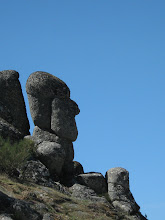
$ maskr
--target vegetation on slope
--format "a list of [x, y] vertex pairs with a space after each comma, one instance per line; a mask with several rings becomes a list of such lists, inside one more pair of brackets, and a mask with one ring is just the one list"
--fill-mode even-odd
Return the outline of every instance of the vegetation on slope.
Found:
[[13, 176], [17, 174], [17, 171], [21, 165], [22, 165], [33, 155], [34, 147], [34, 143], [30, 140], [26, 139], [18, 141], [20, 142], [11, 143], [9, 139], [8, 140], [4, 140], [1, 136], [0, 139], [0, 173], [5, 173], [11, 176]]

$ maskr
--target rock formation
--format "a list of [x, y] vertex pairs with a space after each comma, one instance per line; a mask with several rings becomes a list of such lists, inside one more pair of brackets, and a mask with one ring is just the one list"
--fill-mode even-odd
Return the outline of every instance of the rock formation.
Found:
[[19, 73], [13, 70], [6, 70], [0, 72], [0, 135], [4, 138], [9, 138], [13, 140], [18, 140], [29, 134], [29, 128], [30, 128], [28, 119], [27, 118], [26, 110], [24, 100], [22, 93], [21, 86], [19, 80]]
[[127, 214], [134, 215], [136, 214], [137, 216], [140, 215], [139, 210], [140, 208], [135, 201], [133, 196], [131, 192], [130, 193], [129, 182], [129, 173], [126, 169], [119, 167], [115, 168], [112, 168], [107, 171], [106, 175], [108, 186], [108, 193], [109, 197], [112, 202], [113, 206], [117, 209], [122, 212], [124, 212]]
[[[43, 186], [40, 189], [43, 193], [38, 192], [39, 200], [37, 197], [37, 191], [32, 194], [32, 201], [36, 199], [35, 203], [26, 201], [11, 197], [0, 191], [0, 219], [6, 219], [10, 220], [19, 218], [17, 219], [48, 220], [53, 220], [57, 213], [55, 207], [54, 200], [49, 194], [50, 199], [44, 196], [44, 203], [41, 203], [44, 194], [50, 192], [52, 195], [50, 188], [58, 190], [69, 197], [73, 197], [79, 200], [85, 200], [95, 203], [86, 207], [96, 207], [96, 204], [102, 204], [105, 209], [113, 210], [112, 213], [106, 212], [105, 219], [109, 219], [134, 220], [147, 220], [141, 214], [139, 210], [140, 208], [135, 201], [130, 191], [129, 184], [129, 172], [123, 168], [113, 168], [108, 170], [105, 177], [100, 173], [93, 172], [85, 173], [82, 166], [79, 162], [73, 161], [74, 155], [73, 143], [76, 139], [78, 134], [75, 117], [80, 111], [77, 104], [70, 98], [70, 91], [68, 87], [63, 81], [48, 73], [39, 71], [31, 74], [27, 81], [26, 86], [31, 114], [35, 126], [32, 137], [29, 134], [29, 123], [26, 114], [25, 106], [20, 84], [18, 79], [20, 75], [15, 71], [10, 70], [0, 72], [0, 135], [5, 138], [9, 138], [13, 140], [18, 140], [23, 137], [34, 140], [35, 146], [35, 154], [19, 169], [19, 180], [26, 181]], [[48, 206], [54, 211], [54, 218], [48, 211]], [[45, 205], [47, 201], [51, 201], [51, 204]], [[76, 205], [75, 201], [70, 207]], [[66, 201], [72, 201], [68, 197]], [[75, 219], [84, 219], [84, 217]]]
[[76, 140], [78, 133], [76, 124], [75, 117], [80, 111], [77, 104], [72, 100], [70, 98], [70, 91], [66, 84], [61, 80], [54, 76], [48, 73], [39, 71], [31, 74], [28, 79], [26, 85], [26, 89], [28, 96], [29, 104], [32, 117], [35, 126], [32, 139], [36, 142], [37, 148], [37, 156], [42, 163], [47, 167], [52, 175], [55, 174], [62, 179], [62, 178], [66, 179], [73, 174], [74, 170], [74, 165], [73, 161], [74, 155], [73, 145], [72, 142]]

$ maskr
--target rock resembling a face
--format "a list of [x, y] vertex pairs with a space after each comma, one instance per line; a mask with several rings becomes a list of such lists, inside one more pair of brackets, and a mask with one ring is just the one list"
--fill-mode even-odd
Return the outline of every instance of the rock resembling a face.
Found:
[[77, 104], [69, 98], [65, 98], [61, 99], [56, 97], [56, 98], [53, 99], [52, 104], [51, 126], [51, 129], [60, 137], [62, 137], [68, 139], [72, 141], [75, 141], [77, 137], [78, 133], [76, 124], [75, 117], [79, 112], [80, 111]]
[[32, 118], [35, 125], [41, 129], [49, 131], [49, 132], [54, 131], [56, 135], [62, 138], [65, 138], [71, 141], [75, 141], [77, 137], [78, 133], [76, 124], [75, 119], [75, 115], [77, 115], [80, 111], [76, 103], [70, 99], [70, 91], [66, 84], [61, 80], [54, 76], [50, 74], [45, 72], [38, 71], [31, 74], [28, 79], [26, 85], [26, 89], [28, 96], [29, 104]]

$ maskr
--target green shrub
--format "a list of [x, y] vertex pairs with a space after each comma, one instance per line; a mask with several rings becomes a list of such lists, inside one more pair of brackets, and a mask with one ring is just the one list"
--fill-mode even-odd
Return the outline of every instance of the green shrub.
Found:
[[4, 140], [4, 139], [0, 137], [0, 171], [1, 173], [5, 173], [12, 176], [16, 173], [17, 169], [18, 169], [33, 155], [34, 151], [34, 143], [30, 140], [25, 139], [18, 142], [12, 144], [9, 140]]

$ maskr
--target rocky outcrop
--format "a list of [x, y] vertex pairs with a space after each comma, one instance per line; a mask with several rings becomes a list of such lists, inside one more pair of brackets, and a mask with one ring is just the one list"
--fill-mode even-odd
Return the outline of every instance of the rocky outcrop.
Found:
[[119, 167], [115, 168], [113, 168], [107, 171], [106, 175], [108, 184], [108, 191], [109, 197], [113, 204], [115, 208], [128, 214], [133, 214], [138, 212], [140, 208], [135, 201], [129, 187], [129, 173], [126, 169]]
[[[39, 184], [39, 191], [29, 192], [21, 201], [20, 196], [15, 198], [0, 191], [0, 219], [6, 220], [19, 219], [24, 220], [29, 219], [40, 220], [38, 219], [46, 220], [61, 219], [57, 214], [59, 210], [56, 209], [57, 204], [62, 202], [71, 201], [71, 198], [78, 199], [72, 204], [68, 204], [74, 207], [78, 204], [77, 200], [83, 200], [87, 203], [93, 203], [87, 207], [98, 207], [98, 204], [104, 205], [104, 209], [108, 208], [113, 210], [113, 214], [108, 212], [104, 213], [105, 220], [110, 215], [110, 219], [133, 220], [147, 220], [141, 214], [139, 210], [140, 208], [135, 201], [129, 187], [129, 172], [123, 168], [113, 168], [108, 170], [105, 177], [100, 173], [93, 172], [85, 173], [81, 164], [77, 161], [73, 161], [74, 157], [74, 152], [73, 143], [76, 139], [78, 134], [75, 117], [80, 111], [77, 104], [70, 98], [70, 91], [67, 85], [63, 81], [48, 73], [39, 71], [31, 74], [28, 79], [26, 85], [30, 109], [33, 121], [35, 125], [32, 137], [29, 134], [29, 123], [26, 114], [26, 110], [19, 80], [19, 74], [15, 71], [10, 70], [0, 72], [0, 135], [11, 140], [18, 140], [24, 137], [33, 140], [35, 144], [35, 149], [24, 165], [18, 170], [19, 181], [32, 184], [32, 188]], [[59, 192], [68, 196], [67, 198], [55, 202], [55, 197], [59, 195]], [[78, 214], [76, 219], [84, 219], [85, 211], [86, 207]], [[52, 197], [53, 190], [60, 191]], [[19, 190], [22, 186], [25, 190], [27, 186], [19, 185]], [[53, 211], [50, 214], [49, 210], [50, 206]], [[47, 200], [51, 203], [46, 205]], [[0, 190], [4, 188], [0, 186]], [[13, 193], [18, 191], [13, 190]], [[29, 196], [31, 200], [29, 203]]]
[[74, 174], [74, 165], [73, 161], [74, 155], [73, 145], [72, 142], [76, 140], [78, 133], [76, 124], [75, 117], [79, 112], [78, 105], [74, 101], [70, 99], [70, 91], [66, 84], [61, 80], [47, 72], [39, 72], [32, 73], [29, 77], [26, 84], [26, 91], [27, 91], [30, 109], [33, 121], [35, 125], [34, 131], [32, 137], [36, 144], [36, 157], [48, 168], [51, 175], [58, 175], [61, 180], [65, 181]]
[[26, 109], [21, 87], [19, 80], [19, 73], [13, 70], [5, 70], [0, 72], [0, 135], [4, 138], [9, 138], [13, 140], [18, 140], [29, 134], [29, 122], [27, 118]]
[[75, 115], [79, 114], [79, 109], [76, 103], [70, 99], [70, 90], [64, 82], [58, 78], [48, 73], [37, 71], [39, 72], [32, 73], [28, 79], [26, 85], [26, 89], [28, 96], [29, 104], [32, 117], [34, 124], [45, 131], [45, 129], [54, 131], [57, 136], [68, 139], [72, 141], [76, 140], [78, 134], [75, 119]]

